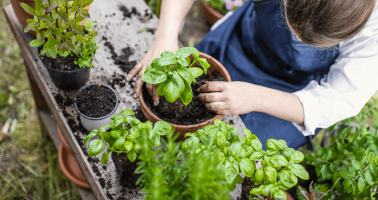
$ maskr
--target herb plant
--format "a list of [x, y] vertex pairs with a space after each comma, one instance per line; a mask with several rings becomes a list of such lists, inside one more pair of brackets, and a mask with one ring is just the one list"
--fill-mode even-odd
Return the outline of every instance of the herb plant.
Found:
[[[238, 129], [219, 120], [215, 120], [213, 125], [208, 125], [194, 133], [186, 133], [184, 137], [191, 137], [182, 144], [182, 148], [185, 153], [194, 148], [196, 153], [205, 151], [205, 147], [209, 145], [216, 151], [215, 158], [217, 161], [217, 169], [219, 172], [218, 180], [226, 180], [226, 187], [231, 191], [236, 188], [236, 183], [241, 183], [242, 179], [239, 174], [241, 171], [245, 176], [250, 177], [255, 186], [260, 186], [249, 191], [253, 195], [261, 195], [268, 196], [270, 192], [274, 198], [282, 198], [286, 199], [287, 197], [283, 190], [287, 190], [295, 186], [298, 181], [297, 176], [305, 180], [309, 179], [309, 175], [302, 165], [298, 164], [304, 160], [304, 155], [300, 152], [288, 147], [284, 140], [269, 139], [266, 144], [267, 151], [262, 150], [262, 145], [256, 135], [252, 134], [248, 129], [244, 129], [245, 138], [240, 138]], [[255, 169], [255, 161], [261, 159], [262, 168]]]
[[[162, 121], [157, 121], [154, 126], [152, 122], [148, 121], [144, 123], [140, 122], [137, 118], [132, 117], [135, 113], [128, 109], [120, 112], [121, 115], [115, 115], [111, 117], [112, 121], [111, 124], [102, 126], [99, 130], [92, 130], [84, 139], [84, 143], [85, 147], [89, 139], [97, 135], [99, 139], [91, 140], [89, 147], [89, 156], [95, 156], [102, 152], [104, 147], [103, 142], [107, 147], [107, 152], [102, 154], [101, 161], [105, 165], [108, 161], [110, 152], [114, 152], [118, 155], [122, 153], [127, 153], [128, 159], [132, 162], [136, 161], [137, 156], [141, 149], [141, 140], [145, 134], [148, 139], [148, 143], [145, 144], [151, 148], [154, 146], [160, 146], [160, 136], [165, 135], [170, 132], [174, 132], [175, 130], [169, 123]], [[110, 128], [110, 131], [106, 130]]]
[[331, 142], [330, 146], [326, 148], [319, 147], [315, 153], [306, 154], [307, 163], [314, 166], [318, 177], [318, 182], [326, 181], [328, 180], [332, 181], [332, 187], [326, 193], [325, 199], [330, 199], [336, 190], [337, 194], [336, 199], [369, 199], [377, 198], [378, 178], [378, 138], [377, 134], [378, 126], [378, 101], [374, 98], [367, 103], [358, 116], [347, 119], [329, 128], [329, 131], [333, 131], [336, 133], [330, 136]]
[[[173, 102], [180, 98], [183, 104], [187, 105], [191, 102], [193, 95], [191, 87], [191, 83], [196, 82], [195, 78], [200, 77], [203, 73], [207, 74], [207, 70], [210, 66], [210, 65], [205, 58], [200, 58], [198, 50], [192, 47], [183, 47], [178, 50], [174, 53], [167, 51], [163, 52], [160, 58], [155, 59], [151, 64], [146, 70], [142, 80], [150, 84], [159, 85], [157, 92], [158, 96], [164, 96], [168, 102], [172, 103]], [[197, 63], [202, 66], [203, 70], [197, 67], [192, 66]], [[189, 56], [192, 55], [194, 60], [192, 62]]]
[[157, 148], [153, 149], [149, 148], [147, 135], [144, 135], [144, 141], [147, 141], [143, 143], [139, 157], [138, 167], [136, 173], [142, 174], [138, 182], [143, 187], [142, 192], [147, 194], [143, 199], [148, 200], [162, 199], [167, 200], [205, 199], [214, 200], [223, 200], [230, 199], [228, 190], [223, 189], [224, 181], [217, 181], [218, 173], [216, 169], [216, 159], [213, 151], [210, 146], [204, 147], [205, 151], [195, 154], [194, 149], [189, 150], [191, 153], [186, 156], [179, 148], [182, 144], [175, 141], [179, 135], [173, 136], [173, 131], [166, 135], [167, 140], [162, 139], [163, 148]]
[[95, 23], [91, 23], [89, 19], [86, 20], [84, 25], [80, 25], [81, 21], [90, 16], [87, 9], [83, 9], [90, 5], [94, 0], [77, 0], [73, 1], [67, 0], [47, 0], [47, 4], [43, 4], [43, 0], [35, 0], [35, 9], [24, 3], [21, 3], [22, 8], [28, 13], [35, 17], [27, 20], [28, 24], [24, 31], [27, 32], [31, 30], [36, 32], [37, 39], [30, 41], [29, 46], [36, 47], [44, 46], [40, 53], [40, 54], [48, 57], [55, 58], [59, 55], [63, 57], [72, 56], [77, 56], [78, 60], [75, 61], [75, 64], [82, 68], [89, 67], [93, 68], [91, 61], [94, 57], [95, 50], [99, 48], [96, 44], [97, 40], [96, 35], [98, 33], [91, 28], [97, 24]]

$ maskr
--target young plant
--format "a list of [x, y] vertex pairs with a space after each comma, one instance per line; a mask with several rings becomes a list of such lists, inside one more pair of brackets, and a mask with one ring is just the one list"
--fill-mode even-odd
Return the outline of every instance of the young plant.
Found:
[[173, 131], [166, 135], [167, 141], [162, 139], [163, 148], [159, 148], [151, 149], [148, 144], [148, 137], [144, 134], [144, 141], [147, 141], [142, 144], [141, 152], [139, 156], [140, 161], [138, 163], [139, 166], [135, 172], [142, 174], [138, 181], [143, 188], [142, 192], [147, 194], [143, 199], [148, 200], [162, 199], [173, 200], [200, 199], [219, 200], [223, 200], [230, 199], [228, 190], [224, 190], [222, 186], [225, 181], [217, 181], [218, 173], [216, 169], [216, 161], [213, 150], [206, 146], [203, 153], [196, 154], [193, 152], [195, 149], [190, 150], [191, 153], [184, 157], [184, 153], [179, 148], [182, 144], [175, 141], [179, 135], [173, 136]]
[[43, 4], [43, 0], [35, 0], [35, 9], [24, 3], [21, 3], [22, 8], [28, 13], [35, 17], [27, 20], [28, 24], [24, 31], [27, 32], [31, 30], [36, 32], [37, 39], [30, 41], [29, 46], [36, 47], [44, 46], [40, 53], [40, 54], [48, 57], [55, 58], [59, 55], [63, 57], [71, 56], [75, 56], [79, 59], [75, 61], [75, 64], [82, 68], [89, 67], [93, 68], [91, 61], [94, 57], [95, 50], [99, 48], [96, 44], [97, 40], [96, 35], [98, 33], [91, 28], [97, 24], [95, 23], [91, 23], [89, 19], [86, 20], [84, 25], [80, 25], [81, 21], [90, 16], [87, 9], [84, 8], [88, 6], [94, 1], [92, 0], [77, 0], [73, 1], [67, 0], [48, 0], [46, 4]]
[[[141, 149], [141, 140], [145, 134], [148, 139], [148, 143], [145, 143], [151, 148], [154, 146], [160, 146], [160, 136], [168, 134], [170, 132], [174, 133], [175, 129], [169, 123], [162, 121], [157, 121], [153, 127], [152, 122], [148, 121], [145, 123], [140, 122], [138, 119], [130, 116], [136, 114], [128, 109], [120, 112], [121, 115], [115, 115], [111, 117], [112, 121], [111, 124], [102, 126], [99, 130], [92, 130], [84, 139], [84, 143], [85, 147], [89, 139], [97, 135], [99, 139], [91, 140], [89, 147], [89, 156], [95, 156], [102, 152], [104, 147], [103, 142], [107, 147], [107, 152], [102, 154], [101, 161], [105, 165], [108, 161], [110, 152], [114, 152], [118, 155], [122, 153], [127, 153], [128, 159], [132, 162], [136, 161], [137, 156]], [[106, 130], [110, 128], [110, 131]]]
[[[180, 98], [183, 104], [187, 105], [191, 102], [193, 95], [191, 87], [191, 83], [196, 82], [195, 78], [200, 77], [203, 73], [207, 74], [207, 70], [210, 66], [210, 65], [205, 58], [200, 58], [198, 50], [192, 47], [184, 47], [177, 50], [176, 54], [168, 51], [163, 52], [160, 58], [155, 59], [151, 64], [146, 70], [142, 80], [150, 84], [159, 85], [157, 92], [158, 96], [164, 96], [168, 102], [172, 103], [173, 102]], [[197, 63], [202, 66], [203, 70], [197, 67], [192, 66]], [[194, 60], [192, 62], [189, 56], [192, 55]]]
[[[361, 111], [359, 116], [347, 119], [331, 127], [329, 131], [335, 131], [335, 134], [330, 136], [331, 142], [330, 146], [326, 148], [319, 147], [316, 153], [311, 153], [306, 155], [307, 163], [314, 166], [318, 177], [318, 182], [331, 180], [333, 184], [332, 188], [328, 191], [327, 200], [336, 190], [340, 195], [335, 198], [340, 199], [353, 198], [351, 199], [377, 198], [378, 178], [378, 138], [377, 134], [378, 122], [378, 101], [373, 98]], [[354, 122], [355, 126], [351, 126]]]
[[[257, 188], [252, 189], [250, 193], [253, 195], [261, 195], [268, 196], [270, 192], [274, 198], [282, 198], [286, 199], [287, 197], [283, 190], [287, 190], [295, 186], [298, 181], [297, 177], [307, 180], [309, 175], [302, 165], [298, 164], [304, 160], [304, 155], [300, 152], [288, 147], [284, 140], [269, 139], [266, 144], [267, 151], [262, 150], [262, 145], [256, 135], [252, 134], [248, 129], [244, 129], [245, 138], [240, 138], [238, 129], [219, 120], [215, 120], [213, 125], [208, 125], [194, 133], [187, 133], [184, 137], [191, 137], [183, 143], [182, 148], [185, 153], [192, 148], [197, 153], [204, 151], [204, 146], [210, 145], [216, 152], [217, 168], [219, 172], [218, 180], [226, 180], [227, 184], [226, 187], [230, 190], [235, 189], [237, 183], [241, 183], [242, 180], [239, 174], [240, 171], [246, 176], [251, 178], [251, 180]], [[262, 159], [262, 167], [255, 170], [255, 161]]]

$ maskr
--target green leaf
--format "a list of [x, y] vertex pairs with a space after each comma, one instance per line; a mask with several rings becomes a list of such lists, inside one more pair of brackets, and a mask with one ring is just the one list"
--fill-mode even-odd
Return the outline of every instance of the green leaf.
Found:
[[215, 143], [219, 148], [223, 149], [225, 147], [226, 143], [226, 139], [223, 133], [219, 131], [215, 134]]
[[100, 127], [99, 130], [101, 132], [106, 132], [107, 130], [107, 128], [113, 128], [113, 126], [111, 125], [104, 125]]
[[161, 55], [161, 57], [173, 57], [176, 55], [172, 52], [168, 51], [164, 51]]
[[25, 27], [24, 32], [26, 33], [31, 30], [35, 28], [37, 26], [38, 22], [34, 22], [34, 21], [30, 23], [27, 23], [29, 24]]
[[255, 162], [253, 162], [250, 160], [246, 158], [242, 158], [239, 164], [239, 166], [241, 171], [245, 176], [250, 177], [254, 174], [255, 168]]
[[179, 89], [181, 95], [184, 92], [185, 88], [186, 85], [184, 81], [181, 77], [182, 76], [179, 76], [177, 72], [173, 72], [173, 77], [172, 75], [171, 81], [176, 87], [177, 88]]
[[126, 151], [130, 152], [133, 148], [133, 143], [130, 141], [125, 141], [124, 146], [126, 150]]
[[28, 44], [33, 47], [38, 47], [43, 45], [45, 43], [43, 42], [39, 42], [38, 39], [35, 39], [33, 40]]
[[127, 155], [128, 159], [132, 162], [134, 162], [135, 161], [137, 157], [137, 153], [136, 152], [132, 150], [133, 151], [128, 152]]
[[124, 145], [125, 141], [125, 138], [123, 137], [121, 137], [117, 139], [113, 145], [113, 148], [118, 149], [122, 149]]
[[294, 162], [295, 163], [299, 163], [303, 161], [304, 160], [304, 156], [302, 152], [296, 151], [292, 153], [290, 157], [290, 160]]
[[84, 139], [84, 146], [86, 146], [87, 141], [93, 137], [97, 135], [97, 130], [92, 130]]
[[273, 155], [271, 159], [270, 158], [270, 162], [275, 166], [273, 167], [283, 167], [288, 165], [288, 161], [286, 160], [284, 156], [280, 155]]
[[362, 192], [364, 189], [366, 185], [366, 181], [365, 181], [364, 177], [360, 176], [358, 179], [358, 183], [357, 183], [359, 191]]
[[163, 121], [160, 121], [156, 122], [154, 126], [154, 130], [157, 134], [161, 135], [165, 135], [169, 133], [171, 131], [172, 127], [168, 122]]
[[157, 85], [167, 80], [167, 74], [163, 71], [159, 69], [155, 69], [153, 68], [146, 72], [142, 78], [143, 81], [147, 83]]
[[174, 57], [160, 57], [162, 58], [157, 58], [156, 61], [156, 65], [162, 67], [167, 65], [171, 65], [176, 64], [176, 61]]
[[185, 68], [181, 68], [177, 69], [177, 73], [185, 80], [188, 85], [190, 85], [192, 82], [193, 78], [190, 71], [188, 69], [184, 67]]
[[193, 95], [191, 87], [186, 83], [185, 84], [185, 88], [180, 97], [183, 104], [186, 106], [192, 101]]
[[107, 163], [109, 159], [109, 153], [104, 153], [103, 155], [102, 153], [101, 160], [102, 164], [107, 164]]
[[296, 176], [291, 171], [283, 170], [280, 173], [280, 179], [282, 182], [282, 184], [288, 188], [291, 188], [295, 186], [298, 182], [298, 180]]
[[216, 161], [215, 162], [217, 165], [220, 164], [226, 159], [223, 153], [221, 152], [217, 152], [214, 156], [214, 157]]
[[196, 148], [199, 143], [199, 138], [197, 137], [192, 137], [184, 141], [182, 145], [182, 149], [185, 153], [189, 152], [193, 149]]
[[355, 170], [359, 170], [362, 169], [361, 163], [358, 161], [354, 159], [351, 160], [352, 165]]
[[225, 176], [226, 180], [228, 183], [232, 183], [234, 179], [235, 179], [239, 172], [238, 167], [238, 165], [233, 163], [231, 163], [228, 161], [226, 161], [225, 164]]
[[180, 93], [179, 88], [176, 87], [174, 83], [171, 82], [173, 81], [169, 81], [166, 85], [164, 89], [164, 95], [167, 101], [171, 103], [172, 103], [177, 100], [177, 97], [178, 99], [180, 97]]
[[32, 15], [35, 15], [36, 14], [35, 11], [32, 7], [25, 3], [21, 3], [21, 7], [28, 13]]
[[121, 124], [125, 122], [126, 122], [126, 118], [122, 116], [123, 117], [119, 117], [113, 120], [111, 123], [112, 126], [117, 127]]
[[203, 70], [197, 67], [192, 67], [190, 68], [189, 69], [190, 73], [191, 71], [191, 76], [194, 78], [196, 78], [202, 75], [203, 74]]
[[90, 157], [98, 155], [102, 150], [103, 148], [103, 144], [101, 140], [97, 139], [92, 141], [91, 142], [89, 146], [89, 155]]
[[136, 153], [140, 153], [139, 152], [141, 149], [141, 144], [140, 143], [136, 143], [137, 144], [134, 144], [133, 149]]
[[374, 183], [372, 179], [372, 175], [371, 175], [370, 171], [366, 171], [364, 174], [365, 179], [366, 181], [369, 185], [373, 185]]
[[123, 136], [122, 131], [120, 130], [112, 130], [111, 132], [110, 130], [110, 135], [114, 138], [119, 138]]
[[257, 188], [253, 188], [250, 192], [251, 195], [261, 195], [263, 190], [265, 186], [266, 185], [261, 185]]
[[302, 165], [298, 164], [293, 164], [292, 167], [289, 168], [294, 174], [302, 179], [307, 180], [309, 179], [309, 175], [308, 173]]
[[274, 144], [278, 141], [274, 139], [268, 139], [266, 143], [266, 146], [267, 150], [275, 151], [279, 151], [279, 148]]
[[255, 176], [255, 179], [258, 184], [262, 182], [263, 182], [264, 178], [265, 178], [264, 171], [262, 167], [261, 167], [257, 169], [254, 176]]
[[261, 159], [263, 156], [264, 155], [260, 152], [256, 151], [254, 152], [253, 152], [249, 158], [249, 159], [253, 161]]
[[245, 144], [248, 145], [250, 144], [252, 139], [258, 139], [256, 135], [252, 134], [250, 130], [246, 128], [243, 128], [245, 137]]
[[353, 176], [348, 169], [343, 169], [345, 170], [340, 171], [340, 173], [339, 173], [341, 177], [343, 177], [345, 179], [352, 178]]
[[188, 57], [189, 56], [195, 52], [196, 51], [198, 51], [193, 47], [183, 47], [179, 49], [176, 52], [177, 57], [184, 58]]
[[121, 115], [128, 116], [135, 115], [135, 111], [134, 113], [133, 111], [129, 109], [126, 109], [120, 112]]
[[281, 151], [283, 156], [289, 161], [290, 161], [290, 157], [293, 152], [295, 152], [295, 150], [291, 148], [286, 148]]
[[345, 190], [349, 193], [353, 192], [352, 191], [352, 186], [353, 182], [352, 178], [347, 178], [349, 179], [345, 179], [342, 183], [343, 185]]
[[261, 142], [257, 139], [253, 139], [252, 141], [251, 139], [251, 145], [255, 151], [257, 151], [261, 152], [262, 150], [262, 146]]
[[230, 155], [235, 158], [239, 157], [239, 156], [241, 152], [241, 148], [242, 148], [240, 143], [238, 141], [237, 143], [233, 143], [230, 148]]
[[267, 183], [275, 183], [277, 180], [277, 172], [275, 168], [274, 170], [274, 168], [270, 166], [266, 166], [264, 170], [264, 174], [266, 178]]
[[[150, 134], [149, 138], [150, 140], [154, 146], [160, 146], [161, 144], [160, 140], [160, 136], [158, 134], [154, 133], [152, 134]], [[150, 132], [153, 132], [151, 129]]]
[[84, 8], [90, 5], [91, 5], [94, 0], [83, 0], [81, 4], [80, 8]]
[[278, 190], [273, 193], [273, 198], [276, 199], [287, 199], [287, 196], [285, 192], [281, 190]]
[[199, 58], [198, 61], [203, 68], [205, 74], [207, 74], [207, 70], [210, 66], [211, 65], [207, 62], [206, 58]]
[[189, 66], [189, 65], [186, 59], [184, 58], [179, 58], [175, 60], [177, 61], [177, 63], [181, 66], [185, 67]]
[[157, 91], [157, 93], [159, 96], [163, 96], [164, 94], [164, 89], [166, 85], [169, 81], [170, 80], [167, 80], [159, 84]]

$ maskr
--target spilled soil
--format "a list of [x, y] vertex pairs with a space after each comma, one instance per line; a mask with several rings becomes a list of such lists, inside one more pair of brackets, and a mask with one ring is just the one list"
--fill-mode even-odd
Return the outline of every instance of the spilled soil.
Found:
[[81, 112], [85, 115], [91, 117], [102, 117], [108, 115], [115, 108], [117, 99], [113, 91], [107, 87], [103, 86], [93, 85], [83, 89], [80, 93], [77, 94], [77, 98], [76, 100], [77, 106], [80, 112]]
[[192, 83], [191, 87], [193, 94], [193, 98], [191, 102], [186, 107], [181, 101], [181, 99], [177, 99], [174, 103], [169, 103], [164, 97], [160, 97], [160, 102], [158, 106], [153, 106], [153, 101], [148, 92], [144, 83], [143, 90], [143, 96], [146, 104], [153, 113], [160, 118], [164, 120], [174, 124], [185, 125], [191, 125], [200, 123], [211, 119], [217, 115], [215, 112], [209, 110], [205, 107], [205, 103], [199, 99], [198, 95], [201, 94], [196, 90], [207, 81], [226, 81], [218, 72], [213, 72], [214, 78], [210, 78], [209, 75], [204, 75], [196, 78], [197, 83]]
[[121, 184], [125, 187], [130, 188], [136, 188], [136, 182], [139, 178], [141, 174], [134, 174], [135, 170], [137, 167], [137, 162], [140, 160], [134, 160], [136, 161], [132, 162], [127, 158], [127, 154], [123, 153], [118, 155], [117, 154], [113, 152], [111, 155], [116, 168], [117, 174]]

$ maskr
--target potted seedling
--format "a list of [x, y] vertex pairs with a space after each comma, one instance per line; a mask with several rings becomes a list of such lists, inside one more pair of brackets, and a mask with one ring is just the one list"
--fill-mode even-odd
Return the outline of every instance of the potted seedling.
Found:
[[78, 91], [75, 97], [74, 102], [75, 109], [79, 113], [81, 122], [84, 127], [89, 131], [96, 129], [99, 129], [102, 125], [111, 124], [111, 117], [117, 109], [118, 105], [118, 96], [114, 89], [109, 86], [102, 83], [94, 83], [85, 86]]
[[192, 47], [185, 47], [180, 49], [175, 53], [167, 51], [162, 53], [160, 58], [155, 59], [146, 70], [142, 80], [149, 84], [159, 85], [157, 92], [159, 96], [165, 96], [160, 98], [160, 104], [155, 106], [145, 87], [143, 89], [143, 94], [140, 96], [141, 108], [146, 118], [154, 123], [163, 120], [168, 122], [175, 127], [177, 132], [185, 133], [195, 131], [211, 123], [216, 119], [221, 119], [224, 117], [209, 110], [205, 107], [205, 103], [198, 98], [199, 92], [196, 90], [207, 81], [232, 81], [226, 69], [217, 60], [206, 54], [200, 52], [196, 49]]
[[98, 136], [98, 138], [90, 142], [89, 149], [89, 156], [95, 156], [101, 153], [106, 145], [107, 151], [102, 154], [101, 161], [104, 165], [108, 162], [110, 154], [111, 154], [119, 178], [122, 185], [129, 188], [135, 188], [137, 179], [139, 178], [139, 175], [133, 173], [137, 167], [135, 161], [139, 153], [143, 151], [141, 143], [144, 136], [147, 137], [147, 142], [148, 148], [161, 145], [159, 136], [168, 134], [170, 132], [174, 132], [174, 128], [169, 123], [162, 121], [157, 122], [154, 126], [149, 120], [144, 123], [140, 122], [137, 118], [132, 117], [135, 113], [128, 109], [120, 112], [120, 115], [115, 115], [111, 117], [112, 121], [109, 125], [104, 125], [97, 130], [92, 130], [84, 139], [84, 146], [93, 136]]
[[[42, 62], [47, 69], [54, 84], [59, 88], [65, 90], [74, 90], [79, 88], [85, 84], [89, 77], [90, 69], [94, 67], [91, 62], [94, 57], [95, 51], [100, 47], [96, 45], [97, 37], [96, 39], [97, 32], [92, 29], [97, 23], [91, 23], [88, 18], [83, 26], [79, 23], [86, 17], [90, 17], [87, 9], [83, 9], [91, 4], [94, 0], [78, 0], [74, 1], [54, 0], [48, 0], [45, 5], [39, 0], [37, 0], [34, 9], [26, 4], [22, 4], [22, 7], [29, 13], [33, 14], [34, 18], [27, 20], [28, 24], [24, 31], [27, 32], [31, 30], [36, 32], [37, 39], [32, 40], [29, 45], [33, 47], [38, 47], [39, 57]], [[46, 9], [50, 13], [45, 13]]]
[[[215, 120], [213, 125], [208, 125], [194, 133], [186, 133], [185, 136], [190, 138], [183, 143], [182, 148], [185, 153], [191, 149], [196, 148], [196, 152], [201, 152], [207, 144], [212, 144], [212, 149], [217, 149], [217, 153], [214, 155], [217, 162], [217, 168], [219, 171], [219, 180], [225, 180], [227, 183], [227, 188], [231, 191], [236, 188], [236, 183], [242, 183], [242, 199], [257, 199], [258, 195], [267, 197], [271, 196], [275, 199], [281, 198], [284, 199], [290, 199], [284, 191], [294, 187], [298, 181], [298, 177], [302, 179], [309, 179], [309, 175], [302, 165], [298, 164], [303, 161], [304, 155], [300, 152], [288, 147], [284, 140], [268, 139], [266, 146], [267, 151], [262, 150], [262, 145], [256, 135], [252, 134], [248, 129], [244, 129], [245, 138], [241, 138], [236, 128], [219, 120]], [[255, 169], [255, 161], [260, 160], [262, 167]], [[239, 174], [241, 171], [245, 175], [244, 182]]]
[[210, 0], [208, 1], [204, 0], [200, 0], [200, 5], [202, 9], [206, 19], [210, 25], [212, 25], [217, 21], [223, 17], [227, 12], [235, 10], [243, 5], [244, 1], [245, 0]]

